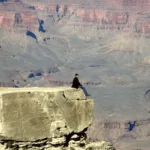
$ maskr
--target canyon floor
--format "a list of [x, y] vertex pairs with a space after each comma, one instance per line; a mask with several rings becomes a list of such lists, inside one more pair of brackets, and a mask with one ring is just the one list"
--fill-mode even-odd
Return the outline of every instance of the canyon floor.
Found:
[[[114, 143], [119, 150], [129, 149], [136, 149], [149, 150], [150, 122], [150, 99], [148, 94], [145, 96], [146, 91], [150, 89], [149, 72], [149, 63], [143, 63], [145, 52], [139, 54], [136, 50], [132, 52], [128, 51], [114, 51], [104, 50], [103, 47], [108, 45], [105, 37], [98, 41], [88, 40], [87, 41], [76, 37], [69, 37], [65, 40], [62, 35], [55, 39], [50, 39], [47, 43], [43, 42], [36, 43], [36, 41], [29, 37], [26, 37], [28, 45], [25, 45], [25, 49], [19, 44], [15, 44], [22, 42], [11, 41], [11, 35], [8, 34], [5, 41], [1, 38], [2, 43], [0, 64], [1, 71], [0, 72], [1, 86], [10, 85], [18, 87], [40, 87], [66, 86], [70, 86], [75, 73], [79, 73], [80, 82], [85, 86], [91, 95], [91, 98], [95, 99], [95, 120], [89, 132], [89, 138], [93, 140], [106, 140]], [[150, 39], [139, 39], [148, 42]], [[13, 45], [10, 47], [10, 42]], [[142, 49], [145, 50], [149, 51], [149, 49]]]

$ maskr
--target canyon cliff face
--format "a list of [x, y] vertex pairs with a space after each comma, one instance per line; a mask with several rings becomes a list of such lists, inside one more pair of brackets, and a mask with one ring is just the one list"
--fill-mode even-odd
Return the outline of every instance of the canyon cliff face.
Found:
[[18, 0], [19, 1], [8, 0], [10, 1], [2, 2], [0, 4], [0, 27], [2, 27], [8, 31], [8, 32], [12, 32], [16, 30], [21, 31], [19, 32], [24, 32], [28, 30], [34, 31], [38, 31], [38, 21], [39, 23], [38, 17], [35, 10], [33, 6], [30, 6], [25, 4]]
[[[95, 1], [97, 0], [88, 3], [84, 2], [84, 3], [78, 1], [74, 1], [69, 3], [63, 4], [62, 2], [56, 1], [53, 3], [52, 1], [44, 4], [35, 1], [33, 2], [28, 2], [24, 0], [24, 2], [26, 2], [31, 5], [35, 6], [36, 10], [39, 11], [45, 11], [51, 14], [52, 15], [57, 14], [62, 20], [59, 22], [69, 26], [79, 26], [88, 27], [88, 22], [91, 27], [90, 23], [93, 23], [97, 25], [97, 29], [101, 28], [102, 29], [110, 29], [127, 30], [136, 33], [149, 33], [150, 31], [150, 19], [148, 14], [149, 12], [150, 5], [150, 1], [148, 0], [143, 1], [139, 0], [138, 1], [134, 0], [118, 0], [108, 1], [110, 0], [104, 1]], [[75, 19], [70, 21], [69, 19], [62, 19], [67, 13], [69, 15], [75, 14]]]
[[[30, 30], [35, 32], [38, 31], [39, 24], [39, 20], [42, 19], [46, 21], [48, 20], [49, 16], [53, 16], [55, 21], [59, 21], [60, 24], [71, 26], [80, 26], [86, 27], [91, 26], [92, 22], [94, 27], [96, 23], [96, 29], [115, 29], [125, 31], [130, 31], [134, 33], [145, 33], [145, 34], [150, 32], [150, 18], [148, 14], [150, 6], [150, 1], [148, 0], [143, 1], [139, 0], [138, 1], [132, 0], [118, 0], [108, 1], [110, 0], [104, 1], [96, 1], [82, 3], [78, 1], [68, 2], [62, 3], [64, 2], [54, 1], [56, 2], [48, 1], [43, 2], [37, 1], [28, 1], [26, 0], [22, 1], [18, 1], [8, 0], [0, 3], [0, 26], [3, 27], [9, 31], [11, 31], [15, 28], [20, 28], [21, 31], [25, 31]], [[65, 16], [71, 16], [73, 15], [75, 16], [73, 20]], [[38, 16], [39, 12], [43, 14], [42, 17]]]

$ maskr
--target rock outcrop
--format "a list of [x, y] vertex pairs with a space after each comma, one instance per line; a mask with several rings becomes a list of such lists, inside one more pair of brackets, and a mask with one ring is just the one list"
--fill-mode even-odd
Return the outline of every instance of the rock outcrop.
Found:
[[55, 149], [82, 150], [104, 150], [102, 149], [111, 150], [115, 150], [111, 143], [103, 142], [99, 142], [91, 143], [87, 142], [86, 137], [87, 139], [86, 132], [87, 128], [91, 125], [93, 118], [93, 111], [94, 101], [86, 98], [82, 90], [80, 89], [74, 89], [65, 87], [63, 88], [20, 88], [16, 89], [8, 88], [1, 88], [0, 91], [0, 142], [1, 143], [0, 148], [3, 149], [7, 149], [7, 148], [15, 150], [22, 149], [20, 150], [31, 149], [44, 149], [51, 150]]

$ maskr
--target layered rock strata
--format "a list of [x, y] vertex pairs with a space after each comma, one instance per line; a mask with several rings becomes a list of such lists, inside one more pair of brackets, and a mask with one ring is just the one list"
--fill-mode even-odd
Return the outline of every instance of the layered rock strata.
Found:
[[38, 31], [39, 25], [39, 20], [37, 16], [36, 12], [33, 6], [27, 5], [21, 2], [22, 1], [16, 1], [11, 0], [1, 3], [0, 4], [0, 28], [2, 27], [9, 32], [16, 32], [23, 33], [27, 31], [28, 30], [35, 32]]
[[50, 18], [55, 22], [61, 24], [65, 26], [70, 26], [82, 28], [92, 27], [98, 30], [103, 30], [105, 29], [126, 31], [136, 33], [143, 33], [145, 34], [150, 33], [150, 21], [149, 14], [150, 0], [126, 0], [100, 1], [96, 1], [89, 2], [83, 1], [83, 5], [81, 1], [43, 1], [31, 1], [25, 0], [19, 1], [9, 0], [7, 1], [2, 1], [0, 4], [0, 26], [11, 32], [25, 32], [29, 30], [35, 33], [37, 33], [39, 29], [39, 22], [41, 19], [50, 24]]
[[[150, 1], [148, 0], [143, 1], [141, 0], [118, 0], [108, 1], [110, 0], [104, 1], [93, 1], [89, 2], [83, 1], [84, 2], [76, 1], [69, 2], [59, 1], [52, 1], [46, 2], [45, 0], [45, 3], [37, 1], [30, 1], [24, 0], [23, 2], [28, 4], [29, 5], [33, 5], [38, 12], [46, 12], [52, 16], [54, 16], [58, 15], [59, 17], [59, 24], [63, 24], [66, 26], [70, 26], [82, 28], [92, 27], [98, 30], [103, 30], [105, 29], [126, 31], [134, 33], [146, 33], [144, 34], [150, 33], [149, 9], [150, 5]], [[74, 16], [74, 18], [73, 19], [66, 17], [65, 19], [66, 14], [68, 16]]]

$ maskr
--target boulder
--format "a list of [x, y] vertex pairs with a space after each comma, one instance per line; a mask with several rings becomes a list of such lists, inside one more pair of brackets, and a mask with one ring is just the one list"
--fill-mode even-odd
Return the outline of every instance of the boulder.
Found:
[[87, 100], [82, 90], [80, 89], [76, 89], [64, 87], [62, 88], [16, 88], [18, 89], [12, 88], [1, 88], [0, 91], [0, 139], [11, 139], [17, 141], [35, 141], [40, 139], [49, 138], [59, 138], [74, 132], [79, 133], [89, 127], [92, 122], [93, 118], [93, 110], [94, 100]]
[[94, 101], [86, 98], [82, 90], [64, 87], [62, 88], [0, 88], [0, 150], [44, 150], [42, 149], [49, 150], [115, 150], [111, 143], [103, 142], [99, 142], [89, 143], [87, 140], [86, 129], [91, 125], [93, 118], [93, 111]]

